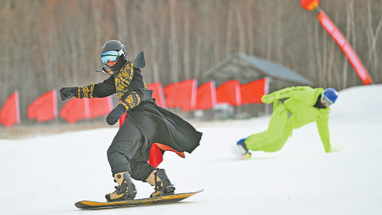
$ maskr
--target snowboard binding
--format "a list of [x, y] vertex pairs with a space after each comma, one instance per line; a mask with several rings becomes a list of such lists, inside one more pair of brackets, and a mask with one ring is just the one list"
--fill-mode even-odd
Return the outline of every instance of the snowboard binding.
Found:
[[105, 197], [108, 203], [109, 202], [122, 201], [131, 200], [135, 198], [137, 192], [135, 186], [132, 182], [132, 181], [128, 172], [123, 172], [125, 173], [119, 173], [115, 174], [115, 180], [119, 185], [114, 187], [116, 190], [114, 192], [110, 194], [106, 194]]
[[147, 180], [148, 183], [156, 187], [154, 187], [155, 192], [151, 194], [150, 198], [151, 197], [155, 197], [162, 196], [173, 195], [174, 193], [175, 188], [174, 186], [170, 181], [166, 174], [164, 169], [155, 169], [150, 175]]

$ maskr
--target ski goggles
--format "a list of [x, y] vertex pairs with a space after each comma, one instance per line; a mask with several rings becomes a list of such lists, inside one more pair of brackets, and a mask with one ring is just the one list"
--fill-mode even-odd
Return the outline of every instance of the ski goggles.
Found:
[[116, 62], [123, 53], [123, 50], [122, 49], [118, 51], [108, 51], [101, 54], [101, 59], [103, 63], [103, 64], [107, 64], [108, 61], [115, 62]]
[[321, 102], [327, 107], [331, 106], [334, 102], [331, 101], [328, 97], [323, 94], [322, 94], [321, 98]]

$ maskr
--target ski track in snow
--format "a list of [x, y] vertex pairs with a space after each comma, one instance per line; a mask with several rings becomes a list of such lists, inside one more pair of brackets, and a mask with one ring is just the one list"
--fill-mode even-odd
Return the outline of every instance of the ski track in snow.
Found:
[[[267, 128], [269, 117], [205, 124], [196, 128], [204, 133], [201, 144], [192, 154], [187, 154], [185, 160], [167, 151], [163, 162], [159, 167], [164, 168], [178, 192], [195, 191], [204, 187], [205, 191], [176, 204], [92, 211], [82, 211], [74, 207], [75, 202], [81, 200], [92, 200], [103, 201], [105, 194], [114, 191], [114, 185], [106, 155], [106, 151], [116, 132], [116, 127], [36, 137], [18, 140], [0, 140], [1, 202], [0, 214], [50, 215], [95, 214], [99, 215], [128, 214], [140, 215], [153, 213], [170, 215], [221, 214], [321, 214], [382, 214], [382, 144], [380, 139], [382, 130], [382, 115], [380, 109], [382, 105], [382, 85], [370, 85], [350, 88], [340, 92], [338, 102], [332, 107], [330, 123], [333, 152], [325, 154], [314, 122], [296, 130], [281, 151], [275, 153], [253, 152], [251, 160], [242, 160], [237, 157], [236, 141], [253, 133], [262, 131]], [[146, 183], [135, 181], [138, 192], [137, 198], [148, 197], [154, 189]]]

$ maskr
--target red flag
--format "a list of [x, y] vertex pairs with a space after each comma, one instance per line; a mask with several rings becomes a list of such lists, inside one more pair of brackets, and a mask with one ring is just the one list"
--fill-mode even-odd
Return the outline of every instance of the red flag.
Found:
[[241, 85], [241, 98], [242, 104], [251, 104], [262, 103], [261, 98], [265, 93], [266, 95], [268, 90], [267, 79], [264, 78], [264, 79], [257, 80], [249, 83], [247, 84]]
[[340, 47], [356, 72], [359, 77], [365, 85], [373, 83], [367, 71], [358, 56], [352, 48], [346, 39], [334, 23], [329, 19], [325, 13], [321, 11], [322, 12], [319, 12], [318, 18], [320, 22], [323, 27], [336, 42]]
[[194, 110], [196, 105], [196, 88], [197, 82], [194, 78], [190, 80], [184, 81], [167, 85], [164, 89], [164, 92], [166, 96], [166, 102], [168, 107], [180, 107], [184, 111]]
[[219, 86], [216, 90], [217, 100], [218, 103], [227, 103], [231, 105], [235, 105], [236, 106], [241, 105], [241, 104], [240, 84], [238, 80], [230, 80], [232, 81], [228, 81]]
[[56, 90], [52, 90], [44, 94], [39, 97], [29, 105], [28, 110], [27, 117], [30, 119], [36, 119], [39, 121], [48, 121], [54, 119], [57, 115], [57, 94]]
[[82, 99], [74, 98], [67, 102], [61, 110], [60, 112], [60, 116], [66, 120], [67, 122], [71, 124], [77, 121], [77, 120], [89, 118], [89, 103], [87, 98]]
[[99, 116], [103, 116], [109, 114], [112, 109], [112, 99], [109, 95], [109, 97], [99, 98], [94, 98], [88, 99], [89, 113], [89, 118], [94, 118]]
[[197, 95], [196, 108], [194, 109], [210, 109], [214, 107], [216, 105], [217, 101], [216, 94], [215, 83], [214, 81], [210, 81], [200, 86], [197, 90]]
[[155, 101], [157, 105], [163, 108], [167, 108], [167, 106], [164, 95], [163, 89], [160, 83], [158, 82], [153, 83], [148, 85], [147, 86], [148, 89], [153, 91], [152, 97], [155, 98]]
[[8, 97], [3, 106], [0, 113], [0, 120], [1, 124], [5, 125], [6, 127], [11, 128], [15, 123], [20, 122], [19, 102], [19, 96], [18, 91], [15, 91], [12, 95]]

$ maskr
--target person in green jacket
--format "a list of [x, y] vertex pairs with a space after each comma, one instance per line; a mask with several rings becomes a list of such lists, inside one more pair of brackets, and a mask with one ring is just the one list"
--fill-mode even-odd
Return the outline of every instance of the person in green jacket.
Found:
[[[263, 96], [261, 102], [269, 104], [273, 103], [273, 112], [267, 130], [262, 132], [253, 134], [246, 138], [242, 138], [237, 142], [237, 146], [242, 150], [244, 158], [249, 159], [251, 155], [250, 150], [254, 151], [275, 152], [281, 149], [292, 134], [292, 130], [299, 128], [307, 124], [315, 121], [318, 129], [319, 134], [326, 153], [331, 152], [330, 135], [328, 123], [329, 119], [330, 105], [334, 104], [337, 99], [338, 95], [337, 91], [332, 88], [323, 89], [323, 88], [313, 88], [306, 86], [300, 86], [298, 87], [288, 87]], [[282, 102], [278, 102], [283, 99], [287, 99]]]

